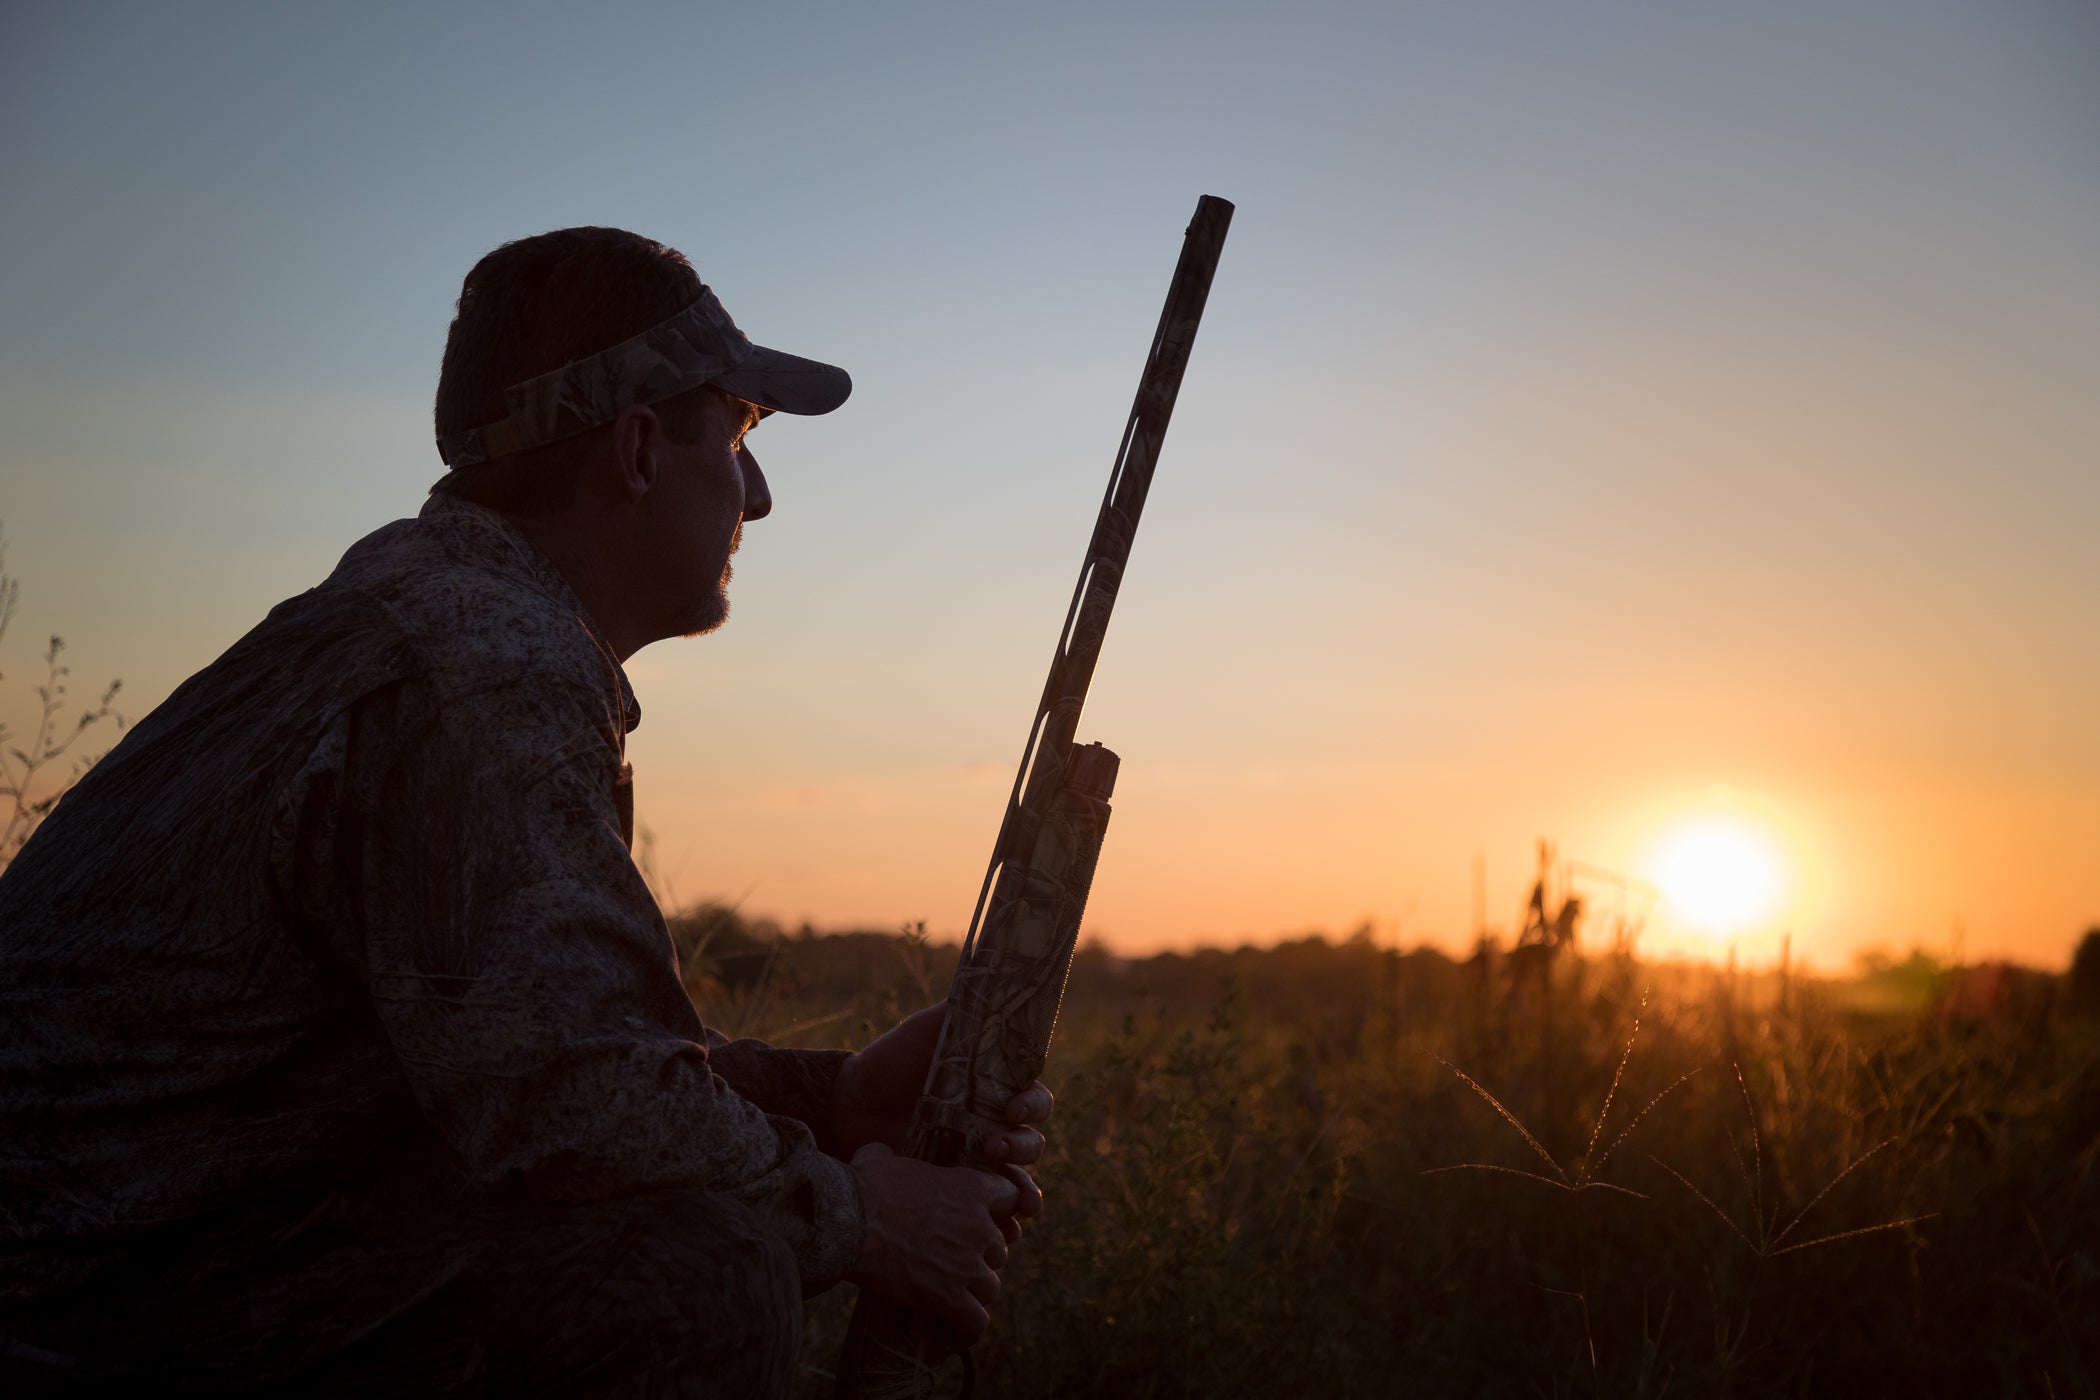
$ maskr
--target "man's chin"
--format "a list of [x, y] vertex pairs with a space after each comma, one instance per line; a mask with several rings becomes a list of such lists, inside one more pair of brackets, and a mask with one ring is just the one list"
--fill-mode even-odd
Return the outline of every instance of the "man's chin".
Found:
[[719, 629], [727, 620], [730, 608], [726, 594], [718, 590], [708, 602], [697, 608], [685, 619], [679, 635], [687, 638], [699, 637]]

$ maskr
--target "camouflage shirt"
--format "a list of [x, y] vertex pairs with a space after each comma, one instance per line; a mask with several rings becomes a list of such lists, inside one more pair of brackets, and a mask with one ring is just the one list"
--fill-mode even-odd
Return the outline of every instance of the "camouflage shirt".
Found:
[[321, 586], [290, 600], [154, 711], [68, 795], [0, 880], [0, 1306], [87, 1276], [132, 1233], [303, 1192], [567, 1199], [670, 1184], [722, 1191], [750, 1203], [793, 1247], [809, 1292], [832, 1284], [854, 1263], [864, 1226], [851, 1171], [817, 1143], [842, 1053], [782, 1051], [705, 1030], [683, 992], [665, 922], [630, 857], [633, 791], [623, 743], [640, 714], [624, 674], [561, 575], [495, 513], [434, 497], [417, 518], [388, 525], [356, 544]]

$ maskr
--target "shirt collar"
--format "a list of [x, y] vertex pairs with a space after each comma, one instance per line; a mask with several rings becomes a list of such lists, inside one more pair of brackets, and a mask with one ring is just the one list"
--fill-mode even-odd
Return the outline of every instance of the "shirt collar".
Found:
[[494, 571], [525, 582], [575, 617], [617, 682], [624, 730], [631, 733], [641, 722], [640, 706], [616, 653], [598, 629], [577, 594], [555, 565], [500, 513], [457, 498], [434, 494], [428, 497], [418, 514], [419, 521], [444, 535], [447, 544], [464, 557]]

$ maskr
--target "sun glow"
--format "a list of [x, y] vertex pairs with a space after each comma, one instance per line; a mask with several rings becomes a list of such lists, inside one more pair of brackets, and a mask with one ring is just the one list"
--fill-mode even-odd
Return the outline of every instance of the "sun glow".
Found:
[[1753, 826], [1733, 818], [1707, 818], [1674, 829], [1656, 848], [1650, 863], [1652, 878], [1672, 908], [1692, 927], [1718, 938], [1755, 928], [1778, 913], [1787, 887], [1787, 870], [1774, 842]]

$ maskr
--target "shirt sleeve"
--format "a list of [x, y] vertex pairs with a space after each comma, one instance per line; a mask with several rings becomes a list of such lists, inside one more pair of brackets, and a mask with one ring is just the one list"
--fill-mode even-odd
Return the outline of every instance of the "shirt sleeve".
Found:
[[[727, 1043], [703, 1029], [679, 981], [671, 939], [624, 841], [616, 790], [626, 777], [615, 739], [573, 686], [529, 680], [441, 701], [431, 681], [402, 681], [361, 699], [332, 731], [341, 777], [329, 816], [300, 837], [321, 877], [304, 886], [306, 913], [366, 984], [379, 1024], [427, 1118], [468, 1176], [490, 1188], [547, 1197], [589, 1196], [664, 1185], [717, 1190], [747, 1202], [791, 1244], [810, 1293], [834, 1284], [855, 1262], [864, 1228], [857, 1187], [846, 1165], [822, 1152], [803, 1116], [829, 1103], [827, 1064], [750, 1042]], [[752, 1092], [741, 1095], [710, 1061], [714, 1044]]]
[[711, 1029], [706, 1033], [712, 1067], [741, 1095], [769, 1113], [794, 1118], [810, 1126], [822, 1150], [838, 1155], [828, 1133], [832, 1096], [839, 1070], [851, 1052], [782, 1049], [751, 1038], [731, 1041]]

